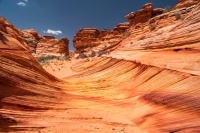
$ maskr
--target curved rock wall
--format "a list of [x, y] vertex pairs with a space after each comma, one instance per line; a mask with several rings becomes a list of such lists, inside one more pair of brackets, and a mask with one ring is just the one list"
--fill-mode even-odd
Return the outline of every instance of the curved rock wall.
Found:
[[[20, 43], [17, 38], [8, 34], [4, 31], [0, 31], [0, 91], [0, 132], [81, 132], [85, 133], [90, 132], [95, 132], [99, 133], [106, 132], [124, 132], [131, 133], [135, 132], [142, 133], [195, 133], [200, 132], [200, 123], [199, 114], [200, 106], [199, 102], [200, 98], [200, 56], [199, 47], [200, 42], [199, 38], [200, 28], [200, 3], [194, 8], [184, 20], [177, 21], [170, 25], [163, 27], [161, 26], [167, 21], [160, 21], [159, 28], [152, 31], [144, 31], [143, 35], [134, 34], [121, 41], [119, 45], [108, 55], [104, 57], [96, 57], [91, 61], [87, 60], [83, 60], [72, 66], [72, 70], [79, 74], [61, 80], [57, 79], [53, 76], [47, 73], [31, 55], [28, 49], [24, 43]], [[172, 20], [171, 16], [166, 20]]]

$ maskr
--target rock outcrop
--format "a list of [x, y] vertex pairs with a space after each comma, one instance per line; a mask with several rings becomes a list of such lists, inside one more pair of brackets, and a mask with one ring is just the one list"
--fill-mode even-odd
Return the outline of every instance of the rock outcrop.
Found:
[[38, 45], [37, 43], [36, 53], [36, 57], [48, 55], [62, 55], [62, 54], [66, 56], [70, 55], [69, 54], [69, 47], [68, 49], [69, 40], [66, 38], [62, 38], [59, 40], [55, 39], [55, 37], [51, 36], [44, 36], [44, 39], [39, 40]]
[[69, 40], [67, 38], [61, 38], [58, 42], [58, 53], [63, 54], [66, 56], [70, 55], [69, 54], [69, 50], [68, 48]]
[[198, 0], [179, 0], [178, 2], [173, 9], [174, 10], [181, 8], [184, 8], [189, 7], [195, 5], [200, 1]]
[[146, 4], [141, 8], [143, 9], [138, 10], [136, 13], [132, 12], [125, 16], [125, 18], [127, 18], [129, 22], [130, 27], [131, 26], [134, 26], [140, 23], [144, 23], [146, 22], [153, 17], [154, 17], [163, 13], [163, 9], [161, 8], [159, 8], [153, 9], [153, 5], [152, 3], [148, 3]]
[[21, 36], [20, 30], [15, 27], [8, 22], [5, 18], [1, 17], [0, 18], [0, 31], [2, 34], [6, 34], [17, 39], [20, 43], [24, 44], [24, 42]]
[[[1, 16], [0, 21], [0, 65], [0, 132], [6, 132], [19, 131], [17, 123], [21, 121], [22, 122], [25, 117], [23, 116], [29, 116], [25, 119], [35, 118], [38, 117], [38, 113], [42, 110], [47, 110], [50, 106], [43, 105], [47, 103], [53, 105], [51, 101], [46, 99], [52, 99], [52, 94], [56, 92], [59, 87], [55, 84], [59, 80], [45, 71], [30, 53], [29, 48], [24, 42], [22, 38], [19, 30], [10, 24], [3, 18]], [[38, 97], [43, 97], [43, 101], [41, 98]], [[11, 127], [15, 125], [17, 127]]]
[[[139, 23], [143, 23], [148, 21], [152, 16], [153, 12], [153, 4], [151, 3], [147, 3], [149, 4], [145, 4], [142, 8], [143, 9], [138, 10], [136, 13], [132, 12], [124, 17], [127, 18], [129, 20], [129, 24], [130, 26], [135, 25]], [[157, 13], [159, 13], [158, 11]]]
[[[173, 11], [152, 18], [138, 29], [138, 32], [134, 32], [126, 38], [120, 41], [110, 54], [103, 57], [96, 57], [91, 60], [83, 60], [71, 66], [71, 69], [78, 74], [60, 80], [51, 75], [44, 70], [31, 54], [25, 43], [21, 43], [16, 36], [11, 35], [5, 30], [0, 32], [0, 126], [0, 132], [53, 132], [79, 132], [86, 133], [90, 132], [105, 133], [113, 132], [142, 133], [196, 133], [200, 132], [200, 121], [199, 117], [200, 109], [200, 66], [200, 16], [200, 2], [190, 13], [184, 9], [178, 10], [184, 14], [184, 20], [176, 20]], [[156, 23], [157, 27], [153, 30], [149, 30], [148, 26], [149, 22]], [[142, 26], [144, 31], [139, 31]]]
[[37, 44], [40, 39], [42, 39], [44, 38], [35, 31], [36, 30], [30, 29], [26, 29], [28, 30], [23, 30], [21, 31], [21, 35], [25, 43], [29, 46], [31, 53], [36, 53], [36, 50]]
[[74, 47], [78, 50], [89, 48], [101, 45], [110, 45], [117, 42], [123, 38], [126, 31], [129, 27], [129, 23], [125, 22], [126, 23], [121, 23], [117, 25], [111, 30], [105, 29], [101, 31], [99, 31], [95, 28], [85, 28], [78, 30], [75, 36], [74, 35], [73, 43]]
[[59, 40], [55, 39], [55, 37], [53, 36], [46, 36], [48, 35], [42, 36], [35, 31], [36, 30], [30, 29], [26, 29], [28, 30], [22, 30], [21, 33], [22, 38], [25, 43], [29, 46], [31, 53], [35, 56], [40, 57], [38, 56], [49, 55], [60, 55], [62, 54], [67, 56], [68, 54], [69, 56], [69, 47], [68, 49], [69, 40], [66, 38], [62, 38]]

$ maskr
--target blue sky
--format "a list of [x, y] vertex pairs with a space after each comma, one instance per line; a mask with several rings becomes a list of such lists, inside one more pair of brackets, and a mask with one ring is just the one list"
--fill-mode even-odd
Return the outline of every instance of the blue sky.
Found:
[[62, 37], [67, 37], [70, 41], [69, 49], [74, 49], [72, 45], [73, 36], [75, 35], [76, 31], [80, 28], [87, 28], [94, 27], [100, 30], [105, 29], [112, 29], [116, 25], [121, 22], [127, 22], [127, 19], [124, 18], [124, 16], [131, 12], [135, 12], [140, 9], [144, 4], [149, 3], [153, 3], [154, 8], [163, 8], [167, 6], [174, 6], [178, 0], [0, 0], [0, 15], [7, 19], [9, 22], [21, 30], [26, 29], [32, 29], [36, 30], [39, 34], [44, 35], [52, 35], [59, 39]]

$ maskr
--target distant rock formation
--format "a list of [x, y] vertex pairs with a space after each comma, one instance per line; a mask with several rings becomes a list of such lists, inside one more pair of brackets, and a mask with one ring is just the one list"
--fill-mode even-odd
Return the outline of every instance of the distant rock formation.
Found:
[[66, 38], [61, 38], [58, 42], [58, 49], [57, 53], [64, 54], [66, 56], [70, 55], [69, 54], [69, 50], [68, 48], [69, 40]]
[[62, 55], [62, 54], [66, 56], [70, 55], [69, 54], [69, 47], [68, 49], [69, 40], [66, 38], [62, 38], [59, 40], [55, 39], [55, 37], [51, 36], [43, 36], [44, 38], [39, 40], [38, 45], [37, 43], [36, 54], [37, 58], [38, 56], [53, 55]]
[[53, 36], [47, 36], [49, 35], [42, 36], [35, 31], [36, 30], [30, 29], [26, 29], [28, 30], [22, 30], [21, 33], [22, 38], [25, 43], [29, 46], [31, 53], [36, 56], [51, 55], [60, 55], [62, 54], [68, 56], [69, 54], [69, 47], [68, 49], [69, 40], [66, 38], [62, 38], [59, 40], [55, 39], [55, 37]]
[[117, 25], [112, 29], [114, 30], [103, 29], [105, 30], [100, 31], [95, 28], [83, 28], [77, 31], [76, 35], [74, 36], [73, 43], [74, 47], [78, 50], [79, 50], [83, 49], [97, 46], [102, 44], [104, 45], [109, 44], [107, 45], [115, 43], [122, 39], [126, 31], [129, 27], [129, 23], [125, 22], [126, 23], [121, 23]]
[[159, 8], [153, 9], [153, 5], [152, 3], [148, 3], [146, 4], [141, 8], [143, 9], [138, 10], [136, 13], [132, 12], [125, 16], [125, 18], [127, 18], [129, 22], [130, 27], [134, 25], [137, 25], [139, 23], [144, 23], [146, 22], [153, 17], [154, 17], [163, 13], [163, 9], [161, 8]]
[[[117, 25], [111, 30], [105, 29], [101, 31], [97, 31], [99, 30], [95, 28], [83, 28], [77, 31], [75, 35], [73, 40], [73, 44], [77, 51], [77, 53], [86, 52], [91, 52], [92, 50], [97, 51], [101, 50], [105, 45], [108, 46], [114, 46], [115, 45], [126, 38], [131, 35], [132, 36], [141, 35], [141, 34], [146, 32], [150, 32], [153, 30], [157, 30], [164, 27], [175, 24], [176, 23], [184, 19], [187, 15], [195, 6], [198, 2], [198, 0], [179, 0], [175, 7], [166, 12], [165, 13], [163, 8], [157, 8], [153, 9], [153, 5], [152, 3], [148, 3], [144, 5], [141, 9], [136, 12], [132, 12], [128, 14], [124, 17], [128, 19], [128, 22], [121, 23]], [[177, 16], [175, 15], [178, 15], [178, 19], [176, 18]]]
[[34, 29], [25, 29], [27, 30], [23, 30], [21, 31], [21, 35], [26, 44], [29, 46], [31, 53], [36, 53], [36, 48], [39, 40], [42, 39], [43, 39], [43, 37], [37, 33]]

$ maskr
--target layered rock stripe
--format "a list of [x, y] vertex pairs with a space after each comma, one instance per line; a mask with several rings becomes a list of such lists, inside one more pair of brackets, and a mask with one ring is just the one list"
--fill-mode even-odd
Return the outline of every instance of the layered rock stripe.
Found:
[[[154, 20], [159, 18], [159, 23], [155, 30], [151, 31], [147, 28], [148, 24], [144, 25], [145, 30], [133, 33], [128, 37], [120, 42], [116, 48], [108, 55], [101, 57], [95, 57], [93, 61], [84, 60], [72, 66], [72, 71], [80, 73], [63, 79], [58, 79], [46, 72], [34, 58], [30, 53], [29, 49], [26, 44], [22, 41], [18, 32], [3, 18], [0, 27], [9, 27], [13, 30], [1, 30], [0, 39], [0, 46], [1, 50], [0, 57], [0, 83], [0, 96], [1, 100], [0, 105], [0, 132], [80, 132], [84, 133], [93, 132], [97, 133], [108, 132], [125, 132], [130, 133], [134, 132], [145, 133], [170, 133], [175, 132], [182, 133], [186, 132], [191, 133], [200, 132], [200, 124], [199, 114], [200, 106], [199, 102], [200, 98], [200, 74], [199, 59], [200, 55], [199, 50], [200, 42], [199, 38], [200, 28], [200, 2], [198, 5], [191, 8], [192, 12], [188, 11], [184, 13], [185, 20], [176, 20], [172, 12], [158, 16]], [[185, 11], [183, 8], [178, 11]]]

